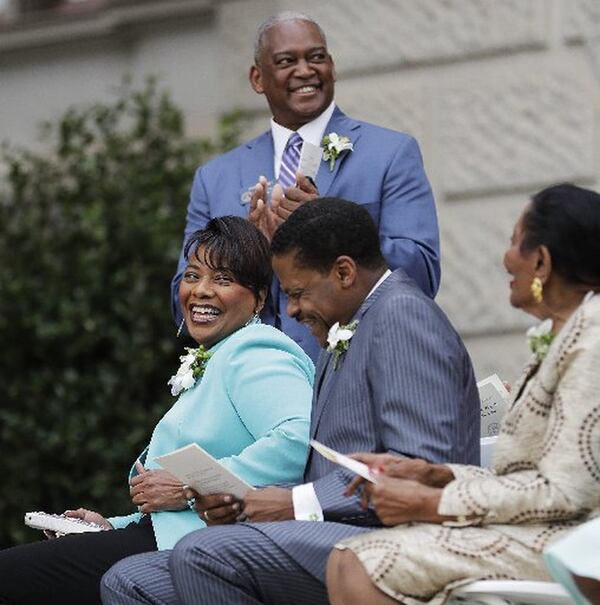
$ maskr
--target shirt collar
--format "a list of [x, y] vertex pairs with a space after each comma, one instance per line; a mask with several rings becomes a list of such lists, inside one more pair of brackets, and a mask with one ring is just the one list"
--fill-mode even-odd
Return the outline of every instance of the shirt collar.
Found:
[[[325, 111], [324, 111], [315, 119], [299, 128], [297, 132], [303, 139], [319, 147], [320, 147], [327, 126], [335, 109], [335, 103], [333, 100]], [[271, 117], [271, 130], [274, 146], [274, 166], [276, 179], [278, 177], [281, 160], [288, 140], [293, 131], [277, 123]]]
[[369, 298], [389, 276], [392, 273], [390, 269], [387, 269], [383, 275], [381, 277], [376, 283], [365, 298], [365, 300]]

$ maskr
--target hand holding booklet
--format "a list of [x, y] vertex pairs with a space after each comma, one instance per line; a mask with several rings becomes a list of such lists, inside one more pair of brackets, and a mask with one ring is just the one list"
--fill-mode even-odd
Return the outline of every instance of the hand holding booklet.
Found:
[[338, 452], [326, 446], [315, 440], [311, 440], [310, 444], [316, 451], [329, 460], [350, 470], [362, 477], [373, 483], [377, 483], [376, 478], [367, 465], [365, 464]]
[[197, 444], [193, 443], [155, 459], [155, 461], [185, 484], [192, 488], [201, 495], [221, 494], [231, 494], [237, 498], [243, 499], [247, 492], [255, 488], [228, 469]]

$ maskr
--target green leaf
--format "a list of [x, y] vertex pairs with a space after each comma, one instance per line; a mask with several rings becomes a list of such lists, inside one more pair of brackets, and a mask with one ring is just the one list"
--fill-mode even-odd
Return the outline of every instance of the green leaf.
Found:
[[59, 120], [44, 125], [41, 151], [3, 147], [0, 156], [0, 174], [7, 175], [0, 187], [0, 339], [3, 345], [0, 363], [2, 402], [0, 409], [0, 440], [3, 454], [0, 547], [39, 539], [38, 533], [23, 527], [23, 512], [31, 510], [61, 511], [83, 505], [108, 515], [131, 511], [126, 478], [131, 463], [147, 442], [155, 423], [173, 403], [166, 380], [178, 368], [178, 345], [169, 306], [169, 284], [176, 267], [183, 232], [189, 191], [197, 165], [237, 144], [248, 116], [237, 111], [222, 118], [215, 139], [186, 139], [183, 115], [165, 90], [160, 90], [152, 77], [138, 88], [125, 80], [111, 102], [70, 108]]

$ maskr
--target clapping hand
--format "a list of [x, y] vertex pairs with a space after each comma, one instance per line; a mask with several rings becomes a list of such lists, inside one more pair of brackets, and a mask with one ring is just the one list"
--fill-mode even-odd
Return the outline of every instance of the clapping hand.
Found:
[[[248, 220], [257, 227], [270, 242], [277, 228], [283, 221], [267, 203], [267, 179], [262, 175], [255, 186], [250, 201]], [[282, 191], [280, 185], [275, 185], [273, 193], [279, 195], [279, 191]]]
[[287, 220], [292, 213], [294, 211], [302, 205], [319, 197], [319, 193], [313, 181], [298, 171], [296, 185], [288, 188], [284, 192], [282, 188], [277, 186], [273, 189], [272, 200], [272, 207], [277, 216], [283, 221]]
[[277, 183], [273, 188], [270, 206], [267, 202], [267, 179], [261, 175], [258, 182], [255, 186], [250, 201], [248, 220], [252, 223], [271, 241], [276, 230], [291, 214], [295, 210], [302, 205], [318, 197], [319, 193], [313, 181], [298, 171], [296, 185], [285, 190]]

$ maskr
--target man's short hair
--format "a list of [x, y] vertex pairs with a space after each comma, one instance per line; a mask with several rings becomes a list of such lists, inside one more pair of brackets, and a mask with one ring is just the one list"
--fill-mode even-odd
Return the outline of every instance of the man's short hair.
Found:
[[351, 257], [357, 264], [365, 268], [374, 269], [385, 266], [385, 261], [381, 253], [377, 228], [368, 212], [361, 205], [338, 198], [328, 197], [308, 202], [293, 212], [287, 220], [276, 231], [271, 244], [272, 255], [282, 255], [295, 252], [295, 260], [300, 266], [317, 270], [322, 273], [328, 273], [338, 257], [344, 255]]
[[254, 47], [254, 61], [257, 66], [260, 60], [260, 55], [262, 52], [266, 35], [271, 28], [281, 23], [293, 21], [305, 21], [313, 24], [317, 28], [325, 46], [327, 46], [326, 36], [319, 24], [308, 16], [299, 12], [291, 11], [285, 11], [269, 17], [260, 25], [257, 31]]

